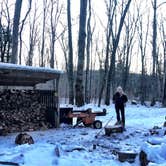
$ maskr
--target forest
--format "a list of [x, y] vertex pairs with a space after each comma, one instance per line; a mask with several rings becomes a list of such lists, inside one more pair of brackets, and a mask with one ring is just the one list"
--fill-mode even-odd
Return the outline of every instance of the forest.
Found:
[[9, 0], [0, 0], [0, 62], [11, 63], [32, 66], [48, 67], [62, 70], [64, 73], [61, 77], [59, 88], [59, 94], [60, 98], [65, 98], [65, 103], [74, 104], [80, 107], [86, 103], [95, 102], [99, 106], [102, 104], [110, 105], [110, 100], [118, 85], [122, 86], [124, 90], [131, 100], [134, 99], [139, 101], [142, 105], [146, 105], [146, 101], [150, 101], [152, 106], [159, 100], [165, 108], [166, 104], [166, 17], [164, 9], [166, 9], [166, 1], [160, 0], [106, 0], [102, 1], [90, 0], [65, 0], [17, 0], [13, 1]]

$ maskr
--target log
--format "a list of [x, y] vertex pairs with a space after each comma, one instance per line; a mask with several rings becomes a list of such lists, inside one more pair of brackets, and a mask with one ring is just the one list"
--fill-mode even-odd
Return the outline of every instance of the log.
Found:
[[81, 151], [85, 151], [86, 149], [82, 147], [74, 147], [70, 149], [65, 150], [67, 151], [66, 152]]
[[15, 166], [19, 166], [19, 164], [17, 163], [12, 162], [0, 161], [0, 164], [3, 165], [8, 165], [9, 166], [10, 165]]
[[137, 101], [136, 100], [132, 100], [131, 103], [133, 105], [137, 105]]
[[125, 151], [127, 152], [117, 151], [118, 159], [120, 162], [126, 162], [126, 161], [130, 163], [136, 162], [135, 161], [135, 159], [138, 154], [133, 152]]
[[21, 145], [24, 144], [34, 144], [34, 140], [33, 139], [29, 134], [25, 133], [21, 133], [17, 135], [15, 140], [15, 144]]
[[123, 127], [120, 125], [117, 125], [113, 126], [109, 126], [105, 127], [105, 135], [109, 136], [113, 133], [122, 133], [123, 131]]
[[165, 121], [163, 127], [166, 127], [166, 115], [165, 117]]
[[56, 146], [55, 149], [55, 155], [58, 157], [60, 157], [60, 151], [58, 146]]

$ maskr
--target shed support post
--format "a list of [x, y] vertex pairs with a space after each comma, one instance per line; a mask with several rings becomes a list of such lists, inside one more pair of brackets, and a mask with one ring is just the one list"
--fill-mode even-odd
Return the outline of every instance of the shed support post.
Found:
[[58, 92], [59, 78], [59, 76], [57, 79], [53, 81], [54, 83], [55, 91], [55, 95], [57, 102], [56, 101], [57, 105], [57, 109], [55, 115], [55, 126], [58, 128], [60, 125], [60, 114], [59, 103], [59, 99], [58, 95], [59, 97]]

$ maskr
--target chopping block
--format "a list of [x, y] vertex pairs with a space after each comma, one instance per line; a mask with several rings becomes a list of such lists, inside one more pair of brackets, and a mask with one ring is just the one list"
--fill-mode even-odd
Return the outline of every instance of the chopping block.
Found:
[[105, 127], [105, 135], [109, 136], [113, 133], [122, 133], [123, 131], [123, 126], [121, 125], [116, 125], [112, 126], [109, 126]]
[[135, 159], [138, 154], [135, 152], [130, 151], [132, 152], [129, 151], [122, 151], [124, 152], [120, 151], [117, 151], [118, 159], [120, 162], [126, 162], [126, 161], [130, 163], [136, 162], [135, 161]]

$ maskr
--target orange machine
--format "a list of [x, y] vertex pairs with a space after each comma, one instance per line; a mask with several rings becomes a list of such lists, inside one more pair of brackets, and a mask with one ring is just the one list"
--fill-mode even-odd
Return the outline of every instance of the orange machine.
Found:
[[74, 127], [78, 126], [81, 122], [82, 123], [84, 124], [84, 126], [88, 127], [92, 126], [96, 129], [98, 129], [102, 128], [102, 122], [99, 120], [95, 120], [96, 115], [97, 115], [96, 113], [92, 113], [91, 109], [86, 110], [88, 111], [82, 112], [77, 112], [79, 111], [75, 112], [69, 112], [67, 116], [68, 118], [72, 118], [76, 117], [77, 118], [77, 122], [75, 126]]

